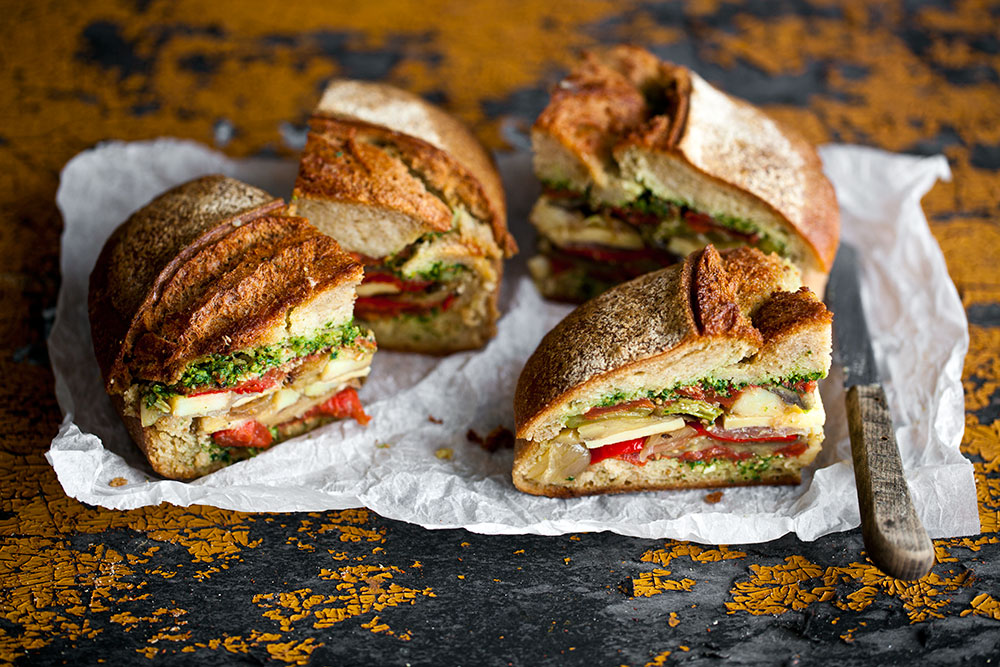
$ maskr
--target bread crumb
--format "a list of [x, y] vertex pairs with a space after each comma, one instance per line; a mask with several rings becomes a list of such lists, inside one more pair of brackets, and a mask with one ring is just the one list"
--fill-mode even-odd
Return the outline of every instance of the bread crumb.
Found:
[[110, 480], [109, 485], [113, 487], [118, 487], [123, 486], [128, 484], [128, 482], [125, 478], [121, 477], [117, 477]]
[[435, 456], [439, 459], [446, 460], [450, 460], [453, 455], [453, 450], [450, 448], [440, 448], [435, 451]]
[[486, 451], [491, 453], [501, 449], [513, 449], [515, 442], [514, 435], [510, 430], [503, 426], [499, 426], [494, 429], [484, 438], [475, 431], [469, 428], [466, 436], [468, 441], [477, 444]]
[[704, 502], [711, 504], [715, 504], [721, 501], [724, 494], [724, 491], [715, 491], [708, 494], [704, 497]]
[[443, 422], [444, 421], [431, 415], [428, 416], [428, 421], [435, 424], [442, 424]]

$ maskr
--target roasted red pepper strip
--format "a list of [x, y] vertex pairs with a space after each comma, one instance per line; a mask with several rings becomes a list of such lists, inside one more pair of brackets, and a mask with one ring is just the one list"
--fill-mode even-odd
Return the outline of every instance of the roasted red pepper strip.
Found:
[[358, 297], [355, 303], [355, 314], [363, 319], [369, 319], [373, 316], [394, 317], [403, 313], [421, 313], [428, 312], [436, 308], [446, 311], [453, 303], [456, 298], [456, 294], [449, 294], [440, 302], [433, 304], [418, 304], [400, 300], [394, 297], [377, 295], [365, 297]]
[[634, 439], [611, 444], [596, 448], [590, 450], [590, 464], [592, 465], [608, 458], [619, 458], [629, 454], [636, 454], [641, 451], [646, 440], [645, 436]]
[[603, 407], [595, 407], [588, 410], [583, 416], [586, 419], [594, 419], [610, 413], [621, 411], [631, 410], [637, 408], [647, 408], [651, 410], [655, 408], [655, 404], [648, 398], [643, 398], [611, 406]]
[[618, 249], [595, 245], [580, 245], [566, 245], [559, 247], [562, 252], [569, 255], [582, 257], [599, 262], [623, 262], [644, 259], [655, 259], [663, 253], [651, 248], [627, 249]]
[[266, 426], [255, 420], [251, 420], [234, 429], [223, 430], [212, 433], [212, 437], [215, 443], [221, 447], [243, 447], [266, 448], [273, 442], [273, 436]]
[[729, 448], [722, 445], [714, 444], [702, 450], [684, 452], [676, 458], [685, 461], [705, 461], [715, 459], [743, 460], [748, 459], [754, 456], [754, 452], [736, 452]]
[[234, 387], [218, 389], [219, 388], [213, 388], [187, 394], [187, 396], [197, 396], [231, 391], [238, 394], [256, 393], [264, 391], [283, 381], [286, 374], [278, 369], [273, 369], [261, 377], [250, 379]]
[[806, 451], [807, 447], [806, 443], [800, 441], [786, 446], [779, 449], [774, 452], [775, 455], [786, 457], [797, 457]]
[[350, 417], [356, 420], [359, 424], [365, 425], [372, 419], [365, 413], [354, 388], [348, 387], [339, 392], [322, 404], [315, 407], [304, 414], [303, 419], [319, 416], [329, 416], [341, 419]]
[[783, 436], [749, 437], [736, 438], [715, 433], [705, 428], [698, 422], [687, 422], [687, 425], [695, 429], [699, 434], [710, 437], [716, 440], [727, 442], [741, 443], [754, 442], [794, 442], [800, 437], [797, 433]]

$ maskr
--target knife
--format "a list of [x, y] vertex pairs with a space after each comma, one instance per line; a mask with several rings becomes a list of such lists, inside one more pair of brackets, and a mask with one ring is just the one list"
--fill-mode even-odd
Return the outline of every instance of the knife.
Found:
[[935, 561], [933, 545], [914, 508], [906, 482], [884, 391], [879, 379], [861, 301], [859, 280], [860, 270], [856, 248], [842, 243], [837, 253], [827, 289], [826, 302], [834, 316], [834, 363], [843, 367], [848, 423], [864, 543], [871, 561], [885, 574], [902, 580], [917, 580], [929, 572]]

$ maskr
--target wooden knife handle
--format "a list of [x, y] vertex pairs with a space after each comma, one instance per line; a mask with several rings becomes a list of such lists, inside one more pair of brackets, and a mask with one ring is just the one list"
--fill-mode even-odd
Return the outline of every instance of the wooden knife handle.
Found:
[[883, 388], [878, 384], [851, 386], [846, 397], [847, 413], [864, 542], [872, 562], [885, 574], [902, 580], [916, 580], [927, 574], [935, 562], [933, 545], [915, 511], [903, 473], [902, 465]]

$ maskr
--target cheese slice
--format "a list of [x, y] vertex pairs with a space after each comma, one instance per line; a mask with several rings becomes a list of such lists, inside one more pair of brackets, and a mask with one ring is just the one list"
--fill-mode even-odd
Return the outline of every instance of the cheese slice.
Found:
[[[320, 380], [327, 381], [366, 369], [370, 367], [371, 355], [367, 354], [363, 355], [359, 358], [349, 357], [346, 353], [339, 355], [335, 358], [328, 360], [320, 375]], [[356, 374], [349, 377], [359, 377]]]
[[680, 429], [686, 425], [682, 418], [674, 416], [667, 417], [626, 417], [602, 420], [579, 426], [577, 430], [585, 445], [591, 449], [619, 442]]
[[360, 284], [356, 289], [356, 293], [360, 297], [372, 296], [380, 294], [395, 294], [401, 292], [400, 288], [389, 282], [374, 281]]
[[568, 210], [551, 202], [548, 198], [543, 196], [536, 203], [531, 215], [532, 222], [536, 225], [538, 231], [559, 246], [578, 244], [594, 244], [616, 248], [631, 249], [641, 249], [645, 244], [635, 228], [624, 222], [608, 217], [597, 215], [585, 217], [578, 212]]
[[192, 396], [175, 395], [170, 397], [169, 402], [171, 409], [171, 414], [178, 417], [182, 417], [198, 415], [204, 415], [228, 409], [234, 396], [232, 392], [224, 391]]

